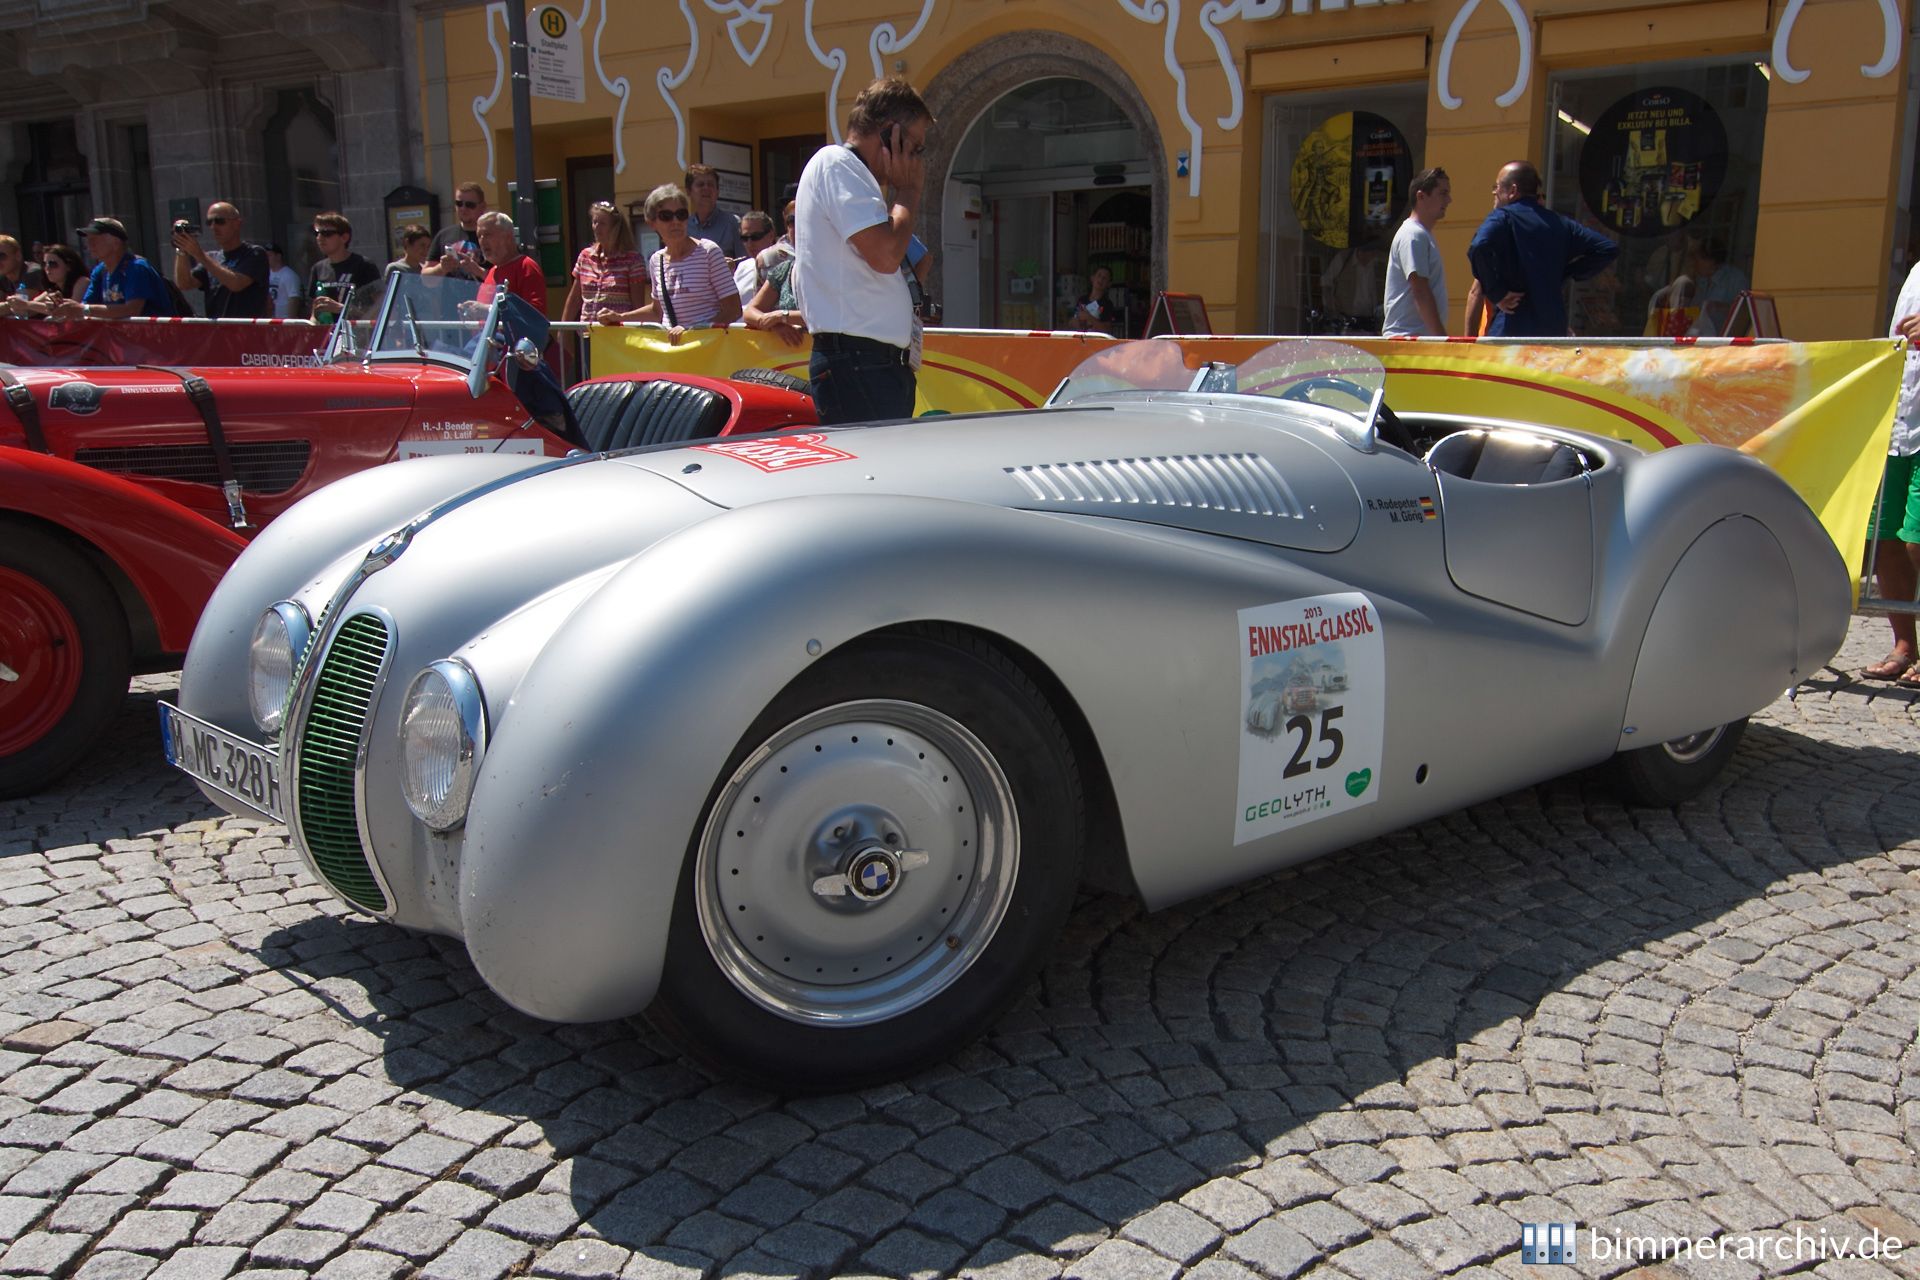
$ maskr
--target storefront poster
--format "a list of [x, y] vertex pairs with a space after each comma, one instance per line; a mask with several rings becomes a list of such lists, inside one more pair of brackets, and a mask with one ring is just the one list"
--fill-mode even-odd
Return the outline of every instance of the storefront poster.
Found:
[[1386, 246], [1405, 207], [1412, 176], [1412, 152], [1401, 132], [1387, 119], [1365, 112], [1344, 112], [1330, 117], [1303, 139], [1291, 169], [1291, 199], [1304, 233], [1321, 244], [1336, 250]]
[[[1850, 565], [1860, 566], [1864, 530], [1884, 463], [1902, 362], [1899, 346], [1887, 340], [1811, 343], [1604, 346], [1476, 342], [1428, 343], [1361, 338], [1344, 340], [1384, 362], [1389, 403], [1403, 409], [1545, 423], [1594, 432], [1650, 450], [1704, 442], [1742, 449], [1774, 467], [1806, 499]], [[1087, 335], [928, 330], [915, 410], [920, 416], [1023, 408], [1039, 404], [1081, 360], [1111, 340]], [[596, 374], [632, 371], [676, 371], [724, 377], [740, 368], [767, 366], [806, 378], [809, 353], [752, 330], [697, 331], [673, 345], [659, 328], [594, 329], [592, 364]], [[1238, 364], [1273, 338], [1185, 338], [1175, 340], [1189, 368], [1211, 359]]]
[[1624, 236], [1656, 237], [1689, 225], [1711, 205], [1724, 179], [1728, 161], [1726, 129], [1717, 112], [1703, 98], [1674, 86], [1641, 89], [1622, 97], [1601, 114], [1581, 146], [1579, 168], [1581, 191], [1587, 205], [1606, 227]]
[[1234, 841], [1237, 845], [1370, 804], [1380, 795], [1385, 699], [1384, 633], [1377, 609], [1363, 593], [1342, 593], [1270, 604], [1237, 612], [1236, 644], [1239, 651], [1241, 726]]

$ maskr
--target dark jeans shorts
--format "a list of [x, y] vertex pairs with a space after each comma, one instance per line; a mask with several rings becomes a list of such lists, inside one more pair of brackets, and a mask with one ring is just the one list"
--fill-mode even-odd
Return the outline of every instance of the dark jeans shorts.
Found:
[[916, 390], [915, 371], [900, 360], [901, 349], [882, 343], [833, 334], [816, 335], [808, 372], [821, 425], [910, 418], [913, 414]]

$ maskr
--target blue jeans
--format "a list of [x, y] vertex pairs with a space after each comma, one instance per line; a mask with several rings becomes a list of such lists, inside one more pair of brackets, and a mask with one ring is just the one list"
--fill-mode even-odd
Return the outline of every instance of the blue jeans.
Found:
[[910, 418], [913, 414], [916, 390], [915, 370], [882, 352], [860, 349], [825, 352], [816, 346], [810, 358], [809, 374], [818, 417], [822, 425]]

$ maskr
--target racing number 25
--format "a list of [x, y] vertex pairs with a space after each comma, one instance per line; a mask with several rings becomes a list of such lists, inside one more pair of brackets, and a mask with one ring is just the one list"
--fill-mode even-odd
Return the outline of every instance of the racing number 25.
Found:
[[[1335, 705], [1321, 709], [1317, 729], [1311, 716], [1303, 714], [1292, 715], [1284, 723], [1285, 732], [1299, 735], [1294, 751], [1282, 774], [1286, 779], [1306, 774], [1312, 770], [1330, 768], [1340, 759], [1344, 745], [1343, 733], [1332, 724], [1343, 715], [1343, 706]], [[1316, 758], [1309, 762], [1307, 755], [1317, 735], [1325, 750]]]

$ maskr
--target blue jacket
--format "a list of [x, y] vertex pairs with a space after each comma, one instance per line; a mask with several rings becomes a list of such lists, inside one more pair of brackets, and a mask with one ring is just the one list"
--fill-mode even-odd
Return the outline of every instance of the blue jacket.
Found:
[[1546, 208], [1537, 198], [1520, 198], [1491, 212], [1474, 235], [1468, 251], [1471, 268], [1490, 306], [1510, 292], [1522, 292], [1526, 297], [1511, 314], [1495, 310], [1488, 336], [1551, 337], [1567, 336], [1568, 322], [1562, 292], [1565, 280], [1585, 280], [1605, 270], [1619, 253], [1619, 244], [1565, 216]]

